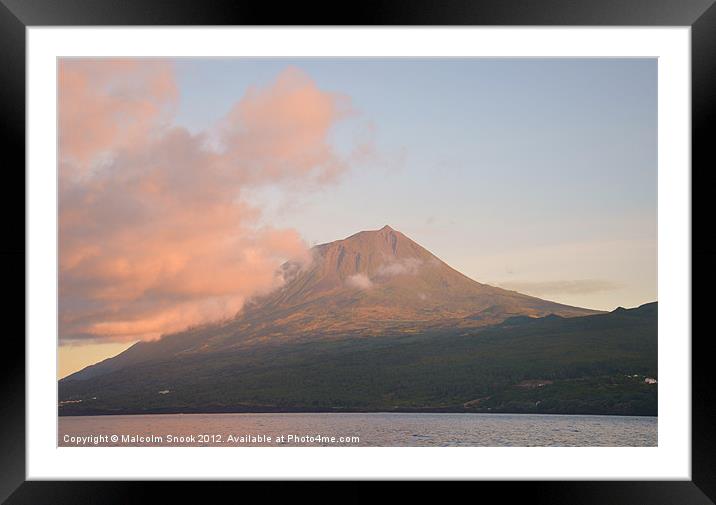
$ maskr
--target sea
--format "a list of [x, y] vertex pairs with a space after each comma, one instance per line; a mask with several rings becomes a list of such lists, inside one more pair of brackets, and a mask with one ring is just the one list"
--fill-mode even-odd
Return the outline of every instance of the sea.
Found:
[[58, 417], [58, 446], [90, 447], [97, 446], [203, 446], [248, 447], [286, 446], [293, 447], [328, 446], [421, 447], [485, 447], [578, 446], [634, 447], [657, 446], [657, 417], [616, 416], [505, 414], [441, 413], [238, 413], [234, 414], [176, 414], [142, 415], [68, 416]]

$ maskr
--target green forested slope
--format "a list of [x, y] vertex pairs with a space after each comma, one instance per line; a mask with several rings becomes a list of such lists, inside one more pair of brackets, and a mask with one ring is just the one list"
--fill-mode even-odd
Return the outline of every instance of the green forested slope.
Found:
[[644, 383], [645, 377], [657, 377], [657, 303], [651, 303], [635, 309], [618, 309], [612, 313], [572, 318], [549, 316], [540, 319], [514, 318], [494, 327], [470, 330], [460, 329], [435, 331], [409, 336], [354, 337], [328, 341], [255, 346], [241, 351], [200, 354], [185, 358], [158, 359], [124, 368], [85, 380], [62, 380], [59, 384], [60, 402], [59, 415], [180, 412], [339, 411], [428, 411], [568, 413], [657, 415], [657, 385]]

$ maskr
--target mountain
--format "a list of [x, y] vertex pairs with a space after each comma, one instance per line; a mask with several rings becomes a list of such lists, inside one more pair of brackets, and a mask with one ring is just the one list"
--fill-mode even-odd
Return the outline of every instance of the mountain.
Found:
[[344, 339], [282, 342], [223, 352], [169, 356], [131, 365], [84, 380], [63, 380], [59, 382], [60, 415], [216, 412], [285, 412], [366, 411], [501, 412], [593, 414], [657, 415], [658, 386], [645, 378], [657, 378], [657, 303], [652, 303], [636, 308], [580, 317], [511, 318], [493, 326], [470, 328], [435, 328], [416, 334], [400, 333]]
[[554, 314], [566, 317], [591, 314], [597, 312], [560, 304], [479, 283], [456, 271], [420, 245], [387, 225], [379, 230], [359, 232], [345, 239], [317, 246], [313, 250], [313, 262], [304, 269], [294, 264], [283, 265], [287, 282], [282, 289], [249, 305], [244, 313], [247, 318], [270, 321], [272, 326], [299, 323], [303, 328], [336, 331], [359, 329], [378, 333], [387, 328], [413, 328], [428, 325], [460, 325], [481, 326], [495, 323], [513, 315], [540, 316]]
[[657, 377], [657, 303], [605, 313], [560, 304], [483, 284], [468, 278], [401, 233], [387, 226], [312, 248], [310, 263], [285, 263], [279, 273], [285, 281], [280, 289], [251, 301], [231, 320], [189, 329], [151, 342], [140, 342], [116, 356], [82, 370], [58, 382], [60, 415], [184, 412], [377, 411], [530, 412], [656, 415], [657, 385], [644, 383], [645, 376]]
[[315, 246], [311, 251], [312, 260], [306, 265], [288, 262], [282, 266], [283, 287], [270, 294], [253, 300], [231, 321], [196, 328], [163, 337], [160, 341], [138, 343], [120, 355], [87, 368], [71, 376], [67, 380], [89, 378], [133, 364], [174, 356], [231, 351], [257, 345], [382, 335], [399, 333], [414, 334], [444, 328], [476, 328], [495, 324], [511, 317], [540, 317], [552, 314], [564, 317], [584, 316], [599, 312], [548, 301], [476, 282], [452, 268], [420, 245], [387, 225], [379, 230], [359, 232], [345, 239]]

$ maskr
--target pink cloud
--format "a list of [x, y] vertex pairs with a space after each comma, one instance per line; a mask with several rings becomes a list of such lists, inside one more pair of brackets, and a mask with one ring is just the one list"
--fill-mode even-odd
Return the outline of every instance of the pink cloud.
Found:
[[175, 105], [178, 96], [171, 65], [166, 62], [146, 60], [63, 60], [58, 68], [59, 90], [59, 130], [61, 158], [72, 161], [73, 168], [85, 168], [99, 153], [142, 143], [167, 116]]
[[292, 185], [301, 182], [323, 183], [337, 177], [350, 163], [331, 148], [329, 134], [334, 125], [352, 113], [349, 98], [323, 91], [302, 71], [290, 67], [266, 88], [249, 90], [216, 126], [216, 138], [206, 132], [194, 134], [169, 123], [178, 95], [171, 64], [164, 62], [62, 60], [60, 64], [59, 97], [60, 131], [60, 340], [124, 340], [149, 339], [193, 325], [233, 316], [247, 299], [275, 288], [282, 282], [276, 270], [285, 259], [308, 261], [307, 246], [295, 230], [259, 227], [261, 210], [241, 199], [242, 195], [261, 185]]
[[301, 178], [312, 177], [321, 180], [330, 179], [345, 169], [345, 160], [338, 157], [328, 142], [328, 134], [334, 124], [351, 113], [351, 106], [348, 97], [320, 91], [310, 77], [294, 67], [289, 67], [266, 89], [250, 88], [244, 99], [238, 102], [227, 115], [221, 127], [225, 161], [243, 167], [243, 174], [251, 179], [270, 178]]

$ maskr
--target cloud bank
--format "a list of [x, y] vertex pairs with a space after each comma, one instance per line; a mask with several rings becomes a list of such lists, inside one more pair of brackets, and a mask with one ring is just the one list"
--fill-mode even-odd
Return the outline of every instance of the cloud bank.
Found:
[[[250, 89], [209, 132], [194, 133], [170, 123], [180, 97], [171, 63], [146, 60], [61, 60], [59, 68], [59, 300], [61, 342], [152, 339], [194, 325], [234, 315], [248, 298], [275, 288], [283, 281], [276, 268], [284, 260], [308, 261], [307, 246], [295, 230], [259, 227], [261, 209], [248, 203], [245, 194], [266, 185], [281, 185], [293, 190], [329, 183], [347, 169], [351, 159], [333, 151], [328, 135], [335, 124], [352, 114], [349, 98], [322, 90], [302, 71], [288, 67], [267, 87]], [[356, 152], [365, 152], [366, 146], [358, 146]]]

